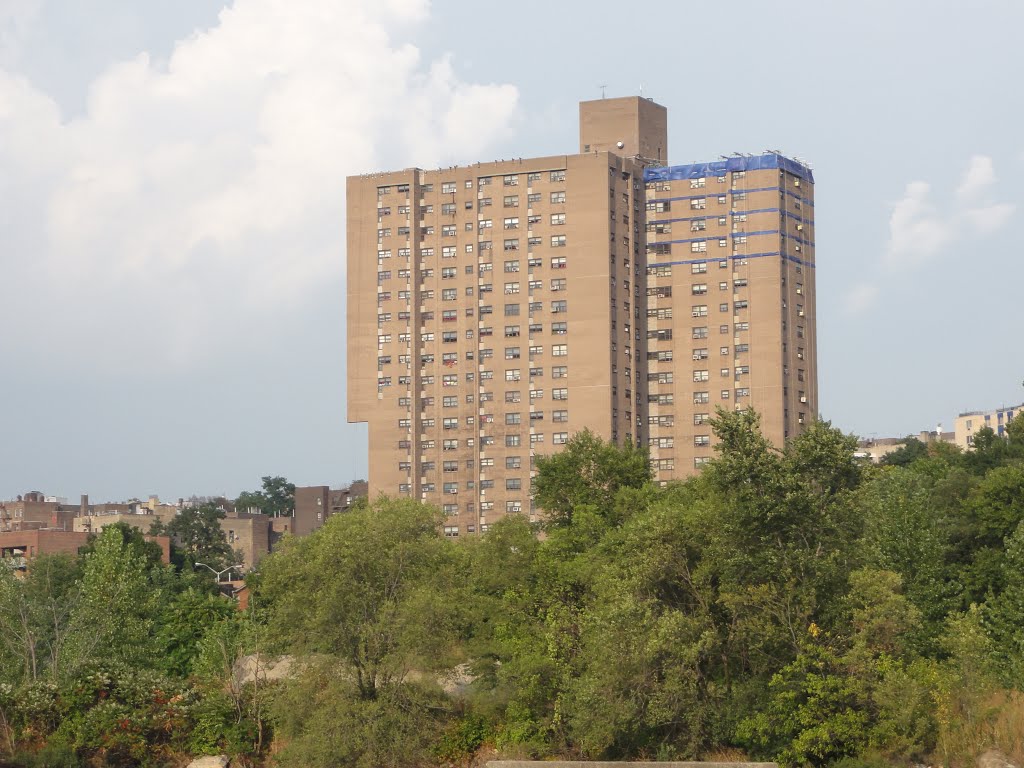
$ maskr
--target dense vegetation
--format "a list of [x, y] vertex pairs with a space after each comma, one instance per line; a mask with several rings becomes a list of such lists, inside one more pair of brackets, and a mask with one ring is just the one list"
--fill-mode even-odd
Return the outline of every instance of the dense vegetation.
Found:
[[[1024, 758], [1024, 420], [1012, 423], [1007, 440], [983, 433], [969, 454], [944, 445], [909, 445], [877, 467], [853, 459], [855, 440], [820, 422], [779, 453], [762, 438], [753, 413], [719, 413], [717, 457], [698, 478], [661, 489], [651, 482], [645, 453], [614, 448], [586, 433], [575, 436], [562, 454], [537, 461], [536, 501], [550, 512], [542, 536], [518, 515], [495, 525], [480, 540], [452, 541], [438, 536], [442, 515], [432, 507], [382, 497], [332, 520], [317, 534], [287, 542], [251, 576], [252, 608], [242, 614], [217, 594], [213, 582], [184, 567], [164, 566], [141, 538], [120, 527], [103, 532], [81, 558], [40, 558], [24, 581], [0, 568], [0, 747], [25, 765], [164, 765], [186, 754], [227, 752], [241, 762], [309, 766], [402, 766], [461, 763], [484, 751], [519, 757], [626, 758], [767, 758], [794, 765], [968, 764], [988, 747]], [[178, 526], [191, 556], [223, 545], [194, 519]], [[272, 656], [291, 659], [286, 675], [267, 674]]]

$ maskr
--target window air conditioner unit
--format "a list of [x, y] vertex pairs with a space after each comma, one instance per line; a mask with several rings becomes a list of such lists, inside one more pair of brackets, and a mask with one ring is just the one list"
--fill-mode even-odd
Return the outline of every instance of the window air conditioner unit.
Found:
[[806, 403], [807, 401], [807, 400], [806, 396], [802, 396], [799, 398], [801, 403]]

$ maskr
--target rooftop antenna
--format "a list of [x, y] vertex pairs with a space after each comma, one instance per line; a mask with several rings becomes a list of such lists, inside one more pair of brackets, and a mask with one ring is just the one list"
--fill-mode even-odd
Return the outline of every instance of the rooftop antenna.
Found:
[[608, 86], [606, 85], [608, 84], [602, 84], [598, 86], [601, 90], [601, 98], [605, 100], [605, 91]]
[[640, 82], [639, 95], [642, 99], [643, 95], [643, 84], [641, 83]]

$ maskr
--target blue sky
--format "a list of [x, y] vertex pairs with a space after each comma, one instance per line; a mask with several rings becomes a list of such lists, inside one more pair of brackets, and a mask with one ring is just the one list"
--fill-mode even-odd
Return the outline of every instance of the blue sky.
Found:
[[837, 3], [739, 0], [730, 3], [648, 2], [639, 21], [620, 3], [514, 3], [333, 0], [165, 0], [142, 4], [128, 0], [0, 0], [0, 384], [0, 499], [30, 490], [104, 500], [139, 495], [235, 494], [279, 473], [300, 484], [342, 483], [366, 474], [365, 427], [344, 423], [344, 176], [411, 165], [428, 167], [576, 150], [578, 100], [642, 92], [669, 107], [671, 160], [682, 163], [771, 148], [810, 161], [816, 172], [819, 366], [822, 415], [848, 432], [890, 437], [951, 424], [958, 411], [1024, 402], [1020, 295], [1024, 265], [1014, 233], [1022, 224], [1023, 103], [1016, 83], [1024, 58], [1015, 33], [1024, 25], [1024, 4], [1011, 0]]

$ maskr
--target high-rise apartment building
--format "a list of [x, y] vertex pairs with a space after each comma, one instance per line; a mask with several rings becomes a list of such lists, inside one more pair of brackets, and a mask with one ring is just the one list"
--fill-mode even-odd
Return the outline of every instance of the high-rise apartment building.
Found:
[[647, 367], [651, 458], [658, 480], [685, 477], [711, 459], [714, 440], [709, 423], [717, 405], [728, 409], [752, 407], [761, 413], [763, 433], [778, 446], [817, 417], [817, 395], [813, 176], [805, 165], [773, 153], [757, 156], [737, 156], [715, 162], [649, 169], [646, 174]]
[[766, 434], [779, 444], [816, 414], [814, 351], [812, 179], [806, 166], [773, 154], [695, 166], [667, 167], [667, 121], [664, 107], [635, 96], [580, 104], [580, 153], [434, 170], [414, 169], [348, 178], [348, 421], [369, 421], [370, 492], [412, 497], [442, 506], [447, 536], [479, 532], [506, 513], [534, 513], [529, 496], [534, 456], [557, 452], [573, 433], [588, 428], [604, 439], [649, 445], [659, 480], [689, 475], [711, 451], [706, 416], [718, 405], [758, 408], [764, 414]]

